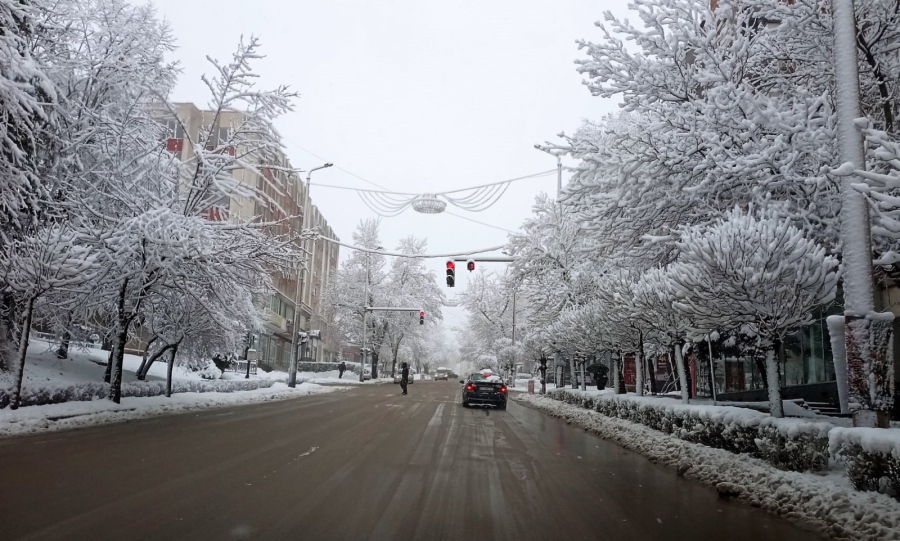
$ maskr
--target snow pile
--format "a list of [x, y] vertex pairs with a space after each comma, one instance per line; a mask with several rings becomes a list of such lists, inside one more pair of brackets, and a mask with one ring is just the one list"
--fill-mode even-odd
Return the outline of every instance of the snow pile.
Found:
[[803, 522], [831, 537], [856, 540], [900, 540], [900, 504], [882, 494], [856, 492], [831, 476], [780, 470], [762, 460], [747, 456], [736, 456], [732, 453], [683, 440], [626, 420], [608, 417], [602, 414], [536, 395], [518, 394], [516, 400], [536, 407], [659, 462], [677, 469], [679, 473], [716, 487], [723, 496], [734, 497], [796, 522]]
[[900, 500], [900, 430], [892, 429], [860, 428], [834, 428], [829, 434], [829, 449], [832, 454], [847, 465], [847, 474], [852, 484], [857, 490], [881, 492]]
[[764, 459], [779, 467], [796, 471], [818, 471], [826, 469], [828, 464], [828, 431], [834, 426], [828, 423], [796, 419], [777, 419], [759, 411], [729, 406], [687, 405], [671, 399], [613, 394], [612, 390], [588, 392], [569, 390], [556, 390], [548, 393], [551, 398], [596, 411], [607, 416], [635, 422], [688, 441], [736, 453], [746, 453]]

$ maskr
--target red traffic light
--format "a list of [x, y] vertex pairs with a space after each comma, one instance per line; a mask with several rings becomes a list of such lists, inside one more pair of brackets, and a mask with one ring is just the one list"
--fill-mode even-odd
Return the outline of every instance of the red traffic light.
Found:
[[422, 311], [421, 310], [419, 314], [420, 318], [424, 318], [425, 317], [425, 313], [426, 312]]
[[446, 263], [446, 281], [448, 287], [454, 287], [455, 283], [455, 264], [453, 260], [448, 260]]
[[419, 315], [420, 319], [420, 325], [424, 325], [425, 312], [424, 311], [420, 311]]
[[471, 272], [472, 271], [474, 271], [475, 267], [475, 261], [473, 260], [469, 260], [467, 263], [467, 270]]

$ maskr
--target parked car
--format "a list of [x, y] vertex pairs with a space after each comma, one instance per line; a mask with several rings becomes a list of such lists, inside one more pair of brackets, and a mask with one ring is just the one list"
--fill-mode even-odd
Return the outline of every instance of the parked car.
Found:
[[500, 377], [493, 374], [489, 371], [482, 373], [474, 373], [469, 375], [467, 379], [460, 381], [462, 388], [462, 407], [468, 407], [471, 405], [491, 405], [501, 409], [506, 409], [508, 396], [507, 387]]

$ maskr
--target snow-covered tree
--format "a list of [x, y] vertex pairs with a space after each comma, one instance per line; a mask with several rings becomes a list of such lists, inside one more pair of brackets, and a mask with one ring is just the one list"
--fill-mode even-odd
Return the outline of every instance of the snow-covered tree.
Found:
[[30, 44], [41, 31], [37, 23], [38, 11], [31, 3], [17, 0], [0, 0], [0, 243], [6, 243], [19, 232], [26, 228], [35, 226], [50, 197], [50, 189], [42, 173], [41, 163], [53, 157], [47, 155], [56, 119], [54, 104], [57, 100], [55, 86], [31, 53]]
[[[426, 268], [422, 259], [413, 257], [397, 257], [392, 260], [383, 292], [380, 296], [387, 307], [407, 307], [418, 308], [426, 312], [425, 325], [419, 325], [418, 313], [385, 312], [383, 316], [387, 324], [387, 340], [391, 353], [391, 378], [395, 375], [399, 349], [404, 339], [432, 331], [442, 319], [441, 307], [445, 297], [438, 286], [435, 274]], [[424, 255], [428, 241], [411, 236], [401, 239], [398, 249], [400, 253], [414, 255]]]
[[696, 332], [705, 333], [722, 329], [738, 329], [742, 333], [756, 338], [758, 345], [766, 350], [767, 382], [772, 416], [783, 417], [778, 366], [776, 355], [779, 343], [787, 333], [811, 321], [811, 310], [833, 300], [839, 275], [837, 260], [774, 211], [745, 212], [736, 208], [723, 219], [710, 226], [683, 228], [679, 245], [679, 262], [673, 265], [669, 275], [676, 292], [675, 307], [690, 315]]

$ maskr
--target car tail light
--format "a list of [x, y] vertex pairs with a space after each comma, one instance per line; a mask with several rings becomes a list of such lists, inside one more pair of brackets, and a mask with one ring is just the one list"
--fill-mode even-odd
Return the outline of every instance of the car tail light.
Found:
[[475, 390], [475, 388], [474, 384], [470, 383], [466, 385], [466, 390], [470, 391]]
[[501, 386], [499, 389], [500, 392], [506, 393], [507, 391], [507, 390], [506, 386]]

